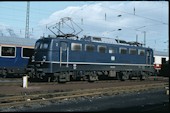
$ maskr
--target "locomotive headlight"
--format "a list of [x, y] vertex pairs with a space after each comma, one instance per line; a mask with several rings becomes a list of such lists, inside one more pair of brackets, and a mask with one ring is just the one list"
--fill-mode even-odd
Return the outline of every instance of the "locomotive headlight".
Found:
[[44, 56], [42, 57], [43, 61], [46, 61], [46, 56]]
[[32, 56], [31, 58], [33, 63], [35, 60], [35, 56]]

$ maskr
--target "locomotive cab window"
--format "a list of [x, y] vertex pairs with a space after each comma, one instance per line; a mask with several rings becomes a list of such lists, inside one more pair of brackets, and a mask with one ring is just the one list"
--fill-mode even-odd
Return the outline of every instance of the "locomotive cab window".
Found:
[[1, 49], [1, 56], [10, 57], [15, 57], [16, 49], [15, 47], [10, 47], [2, 46]]
[[85, 47], [85, 51], [90, 52], [94, 52], [95, 48], [95, 46], [91, 44], [86, 44]]
[[74, 51], [82, 51], [82, 44], [76, 43], [71, 43], [71, 50]]
[[145, 50], [141, 49], [138, 50], [138, 55], [144, 56], [145, 54]]
[[127, 48], [119, 48], [119, 53], [122, 54], [127, 54]]
[[130, 49], [129, 52], [129, 54], [133, 55], [137, 55], [137, 50], [135, 49]]
[[106, 53], [106, 49], [107, 51], [106, 46], [100, 45], [99, 45], [98, 46], [98, 52], [101, 53]]
[[28, 58], [32, 56], [34, 51], [34, 49], [30, 48], [22, 48], [22, 57]]
[[37, 42], [35, 45], [35, 49], [48, 49], [49, 47], [49, 43], [47, 42]]
[[42, 44], [41, 42], [40, 49], [48, 49], [49, 45], [50, 44], [46, 42], [43, 42]]
[[35, 47], [35, 49], [38, 49], [40, 46], [40, 42], [36, 42]]

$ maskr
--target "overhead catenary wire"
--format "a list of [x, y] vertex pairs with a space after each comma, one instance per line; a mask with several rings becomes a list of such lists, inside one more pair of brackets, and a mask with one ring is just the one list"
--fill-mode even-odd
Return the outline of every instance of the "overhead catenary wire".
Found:
[[[38, 8], [36, 9], [36, 8], [31, 8], [31, 10], [34, 10], [33, 12], [31, 12], [32, 14], [42, 15], [43, 14], [43, 15], [46, 15], [49, 16], [51, 14], [48, 11], [45, 11], [45, 10], [40, 10], [40, 9], [38, 9]], [[5, 9], [8, 9], [13, 11], [19, 11], [19, 12], [23, 12], [24, 9], [25, 9], [25, 7], [22, 8], [22, 7], [20, 7], [18, 8], [18, 7], [13, 7], [11, 8], [11, 7], [7, 7], [7, 6], [0, 6], [0, 8], [5, 8]], [[35, 10], [34, 9], [35, 9]]]
[[168, 25], [168, 23], [154, 19], [146, 17], [139, 15], [135, 14], [135, 15], [132, 13], [127, 12], [115, 9], [107, 7], [101, 6], [102, 7], [108, 9], [115, 10], [115, 11], [127, 14], [135, 16], [142, 18], [143, 18], [153, 21], [161, 23], [165, 25]]

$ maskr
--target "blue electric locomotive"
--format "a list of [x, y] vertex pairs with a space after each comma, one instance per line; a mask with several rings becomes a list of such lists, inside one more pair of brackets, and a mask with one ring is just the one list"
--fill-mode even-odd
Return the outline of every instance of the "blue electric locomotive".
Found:
[[138, 77], [142, 80], [154, 73], [153, 63], [154, 61], [153, 54], [153, 50], [150, 48], [142, 47], [142, 44], [135, 42], [127, 42], [123, 40], [111, 39], [99, 37], [87, 36], [82, 37], [84, 38], [78, 39], [77, 37], [66, 35], [61, 35], [56, 37], [44, 37], [38, 40], [35, 45], [35, 52], [32, 57], [32, 64], [28, 66], [27, 71], [28, 69], [28, 74], [31, 78], [35, 79], [36, 78], [45, 80], [52, 81], [64, 82], [72, 80], [86, 80], [93, 81], [98, 80], [104, 77], [115, 77], [121, 80], [133, 79], [131, 77]]
[[26, 73], [26, 69], [28, 62], [30, 56], [32, 56], [36, 39], [32, 39], [20, 38], [12, 37], [2, 36], [4, 37], [0, 37], [0, 77], [20, 77], [24, 74]]

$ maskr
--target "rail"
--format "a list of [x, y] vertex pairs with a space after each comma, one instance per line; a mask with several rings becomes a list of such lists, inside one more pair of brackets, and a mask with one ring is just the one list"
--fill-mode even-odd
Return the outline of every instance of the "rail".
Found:
[[4, 97], [0, 97], [0, 108], [3, 108], [11, 106], [16, 107], [22, 105], [31, 105], [45, 102], [50, 101], [74, 98], [81, 97], [91, 96], [102, 95], [115, 95], [123, 93], [129, 93], [146, 90], [152, 89], [163, 88], [168, 85], [166, 84], [168, 83], [156, 83], [152, 84], [148, 84], [127, 86], [111, 87], [103, 88], [91, 89], [77, 90], [53, 93], [37, 94], [32, 95], [14, 96]]

